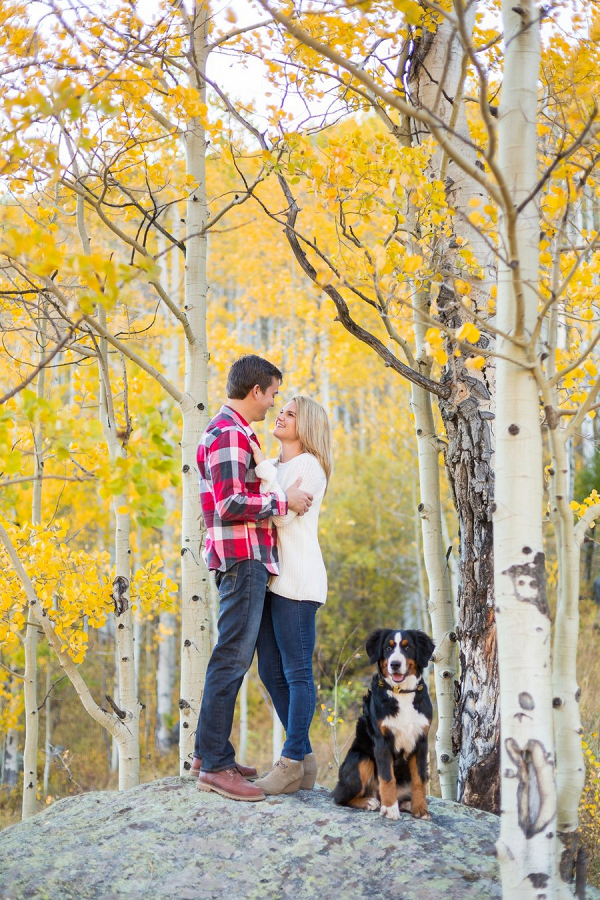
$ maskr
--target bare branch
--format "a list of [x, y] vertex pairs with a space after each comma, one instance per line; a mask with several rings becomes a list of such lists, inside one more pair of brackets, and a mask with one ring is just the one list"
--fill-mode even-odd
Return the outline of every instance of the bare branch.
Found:
[[54, 348], [50, 353], [46, 355], [22, 383], [12, 389], [0, 398], [0, 405], [2, 405], [30, 384], [39, 372], [47, 366], [52, 360], [68, 343], [82, 320], [81, 318], [70, 327], [66, 335]]

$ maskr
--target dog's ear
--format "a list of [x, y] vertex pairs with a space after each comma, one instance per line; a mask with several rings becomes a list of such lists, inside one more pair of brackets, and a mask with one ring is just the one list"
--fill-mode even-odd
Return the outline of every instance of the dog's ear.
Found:
[[414, 635], [416, 647], [416, 662], [420, 669], [426, 668], [433, 654], [435, 647], [435, 645], [431, 638], [424, 632], [419, 630], [415, 630]]
[[377, 629], [370, 634], [366, 642], [366, 650], [370, 663], [375, 664], [381, 657], [381, 649], [383, 636], [386, 632], [386, 629]]

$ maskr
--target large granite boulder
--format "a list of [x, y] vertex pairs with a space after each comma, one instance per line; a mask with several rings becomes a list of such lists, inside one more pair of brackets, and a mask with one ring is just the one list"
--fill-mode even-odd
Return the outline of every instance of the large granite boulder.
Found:
[[0, 897], [4, 900], [194, 900], [309, 900], [335, 897], [339, 900], [441, 900], [484, 900], [501, 896], [494, 846], [500, 823], [495, 816], [445, 801], [431, 799], [431, 821], [416, 820], [406, 813], [394, 823], [374, 813], [335, 807], [327, 791], [304, 791], [255, 803], [239, 803], [196, 790], [193, 782], [171, 777], [122, 792], [96, 792], [63, 799], [31, 819], [3, 830], [0, 840]]

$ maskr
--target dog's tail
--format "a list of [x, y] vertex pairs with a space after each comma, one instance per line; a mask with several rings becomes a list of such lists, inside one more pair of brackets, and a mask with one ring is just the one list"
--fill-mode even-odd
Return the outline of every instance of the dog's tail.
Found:
[[340, 768], [337, 784], [332, 794], [335, 805], [348, 805], [354, 800], [369, 793], [370, 783], [373, 777], [374, 765], [372, 760], [368, 760], [359, 753], [351, 749]]

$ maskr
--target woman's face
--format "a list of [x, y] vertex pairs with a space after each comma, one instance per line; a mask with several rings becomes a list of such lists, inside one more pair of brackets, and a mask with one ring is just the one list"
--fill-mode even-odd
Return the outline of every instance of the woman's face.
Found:
[[290, 400], [284, 407], [277, 416], [273, 435], [280, 440], [293, 441], [297, 440], [297, 412], [295, 400]]

